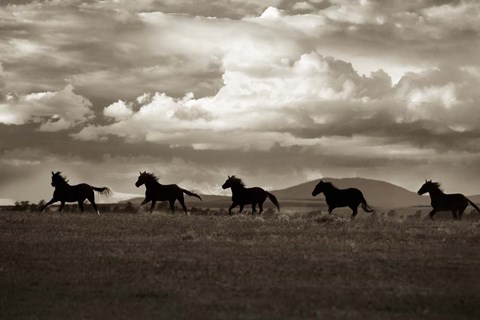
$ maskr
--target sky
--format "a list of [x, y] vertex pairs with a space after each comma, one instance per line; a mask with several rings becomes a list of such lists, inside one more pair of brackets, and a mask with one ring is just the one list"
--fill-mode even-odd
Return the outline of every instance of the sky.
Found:
[[116, 192], [116, 200], [145, 192], [133, 186], [140, 171], [154, 172], [164, 184], [172, 183], [206, 194], [222, 194], [221, 185], [229, 175], [238, 175], [249, 186], [259, 186], [273, 190], [324, 177], [361, 177], [382, 180], [416, 191], [425, 179], [439, 180], [447, 191], [480, 195], [480, 5], [479, 1], [414, 0], [383, 1], [377, 0], [232, 0], [226, 1], [182, 0], [91, 1], [87, 0], [1, 1], [0, 12], [0, 202], [49, 199], [54, 191], [50, 184], [51, 171], [62, 171], [73, 184], [84, 182], [97, 186], [108, 186]]

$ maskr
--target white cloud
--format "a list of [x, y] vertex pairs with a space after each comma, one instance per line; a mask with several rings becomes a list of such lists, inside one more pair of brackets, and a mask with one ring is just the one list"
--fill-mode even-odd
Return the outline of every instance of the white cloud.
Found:
[[75, 94], [73, 86], [67, 85], [65, 88], [57, 92], [42, 92], [32, 93], [21, 96], [8, 95], [0, 103], [0, 123], [11, 125], [21, 125], [30, 122], [42, 124], [38, 130], [45, 131], [55, 131], [67, 129], [92, 119], [93, 115], [91, 108], [91, 102], [86, 98], [80, 95]]
[[[213, 96], [196, 99], [191, 93], [179, 99], [170, 97], [163, 93], [138, 97], [132, 104], [136, 103], [136, 111], [126, 117], [118, 118], [113, 124], [102, 126], [87, 126], [73, 137], [83, 140], [107, 139], [110, 135], [122, 137], [127, 141], [146, 141], [167, 144], [173, 147], [190, 146], [197, 150], [249, 149], [268, 150], [276, 144], [283, 146], [309, 146], [321, 143], [318, 138], [326, 137], [359, 135], [365, 137], [383, 135], [384, 139], [376, 142], [381, 145], [390, 139], [415, 145], [417, 140], [411, 126], [423, 126], [415, 121], [429, 121], [429, 127], [419, 127], [414, 130], [430, 130], [432, 143], [448, 144], [443, 137], [434, 135], [452, 130], [464, 132], [473, 128], [474, 123], [480, 119], [475, 110], [475, 101], [480, 101], [476, 88], [480, 81], [473, 72], [450, 69], [443, 69], [407, 74], [397, 85], [393, 85], [389, 75], [380, 69], [369, 76], [360, 76], [351, 64], [313, 52], [301, 56], [297, 61], [272, 60], [267, 68], [253, 69], [248, 65], [225, 63], [224, 86]], [[385, 126], [400, 126], [405, 128], [402, 134], [382, 130], [378, 121], [383, 121]]]
[[292, 128], [316, 125], [316, 119], [330, 116], [327, 109], [313, 106], [327, 102], [334, 102], [341, 105], [345, 101], [360, 99], [379, 99], [392, 90], [390, 77], [381, 70], [368, 77], [359, 76], [350, 64], [328, 57], [324, 57], [314, 52], [300, 56], [298, 60], [291, 63], [281, 60], [276, 63], [270, 62], [270, 68], [257, 72], [249, 67], [227, 63], [224, 78], [225, 84], [215, 96], [195, 99], [192, 93], [180, 99], [176, 99], [160, 93], [147, 97], [143, 95], [137, 98], [138, 110], [134, 114], [130, 107], [126, 113], [125, 102], [116, 103], [104, 109], [104, 114], [117, 120], [114, 124], [103, 126], [88, 126], [74, 136], [78, 139], [85, 140], [103, 138], [113, 135], [122, 137], [129, 141], [140, 141], [144, 140], [179, 145], [188, 145], [199, 149], [210, 148], [214, 149], [249, 148], [268, 149], [275, 143], [286, 145], [311, 145], [306, 139], [296, 138], [288, 132]]
[[[131, 106], [127, 105], [124, 101], [120, 100], [110, 105], [104, 109], [103, 114], [108, 117], [114, 118], [116, 120], [123, 120], [129, 118], [133, 113]], [[139, 99], [139, 101], [143, 101], [141, 100]]]
[[264, 19], [270, 19], [274, 20], [280, 18], [282, 15], [282, 11], [274, 7], [270, 6], [262, 13], [260, 17]]
[[308, 10], [310, 11], [315, 9], [315, 7], [311, 4], [305, 1], [301, 2], [297, 2], [293, 5], [292, 9], [295, 10]]
[[395, 99], [402, 102], [407, 105], [408, 109], [406, 114], [412, 119], [422, 119], [436, 122], [439, 126], [444, 125], [452, 127], [463, 127], [471, 129], [475, 128], [480, 120], [480, 116], [476, 110], [480, 101], [480, 94], [477, 89], [480, 84], [480, 77], [474, 73], [465, 70], [453, 69], [447, 67], [443, 69], [428, 70], [420, 73], [409, 73], [404, 76], [396, 86], [395, 95]]
[[422, 13], [429, 22], [435, 25], [438, 29], [451, 30], [452, 32], [469, 31], [480, 32], [480, 25], [478, 21], [480, 17], [480, 4], [476, 1], [461, 1], [456, 4], [445, 4], [438, 6], [433, 6], [422, 10]]

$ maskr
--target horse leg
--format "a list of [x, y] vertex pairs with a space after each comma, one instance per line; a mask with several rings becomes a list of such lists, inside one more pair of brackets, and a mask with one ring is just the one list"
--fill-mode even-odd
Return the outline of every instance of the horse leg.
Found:
[[175, 214], [175, 208], [174, 204], [175, 200], [169, 200], [170, 207], [172, 214]]
[[137, 210], [137, 214], [139, 212], [142, 206], [143, 205], [151, 201], [150, 199], [145, 198], [140, 204]]
[[78, 205], [80, 209], [80, 210], [83, 214], [84, 210], [83, 201], [78, 201]]
[[261, 215], [263, 211], [263, 204], [261, 201], [259, 204], [259, 215]]
[[156, 200], [152, 200], [151, 206], [150, 209], [150, 213], [153, 213], [156, 203]]
[[457, 210], [456, 209], [452, 209], [452, 215], [454, 220], [457, 220], [458, 218], [457, 214]]
[[244, 206], [244, 204], [240, 204], [240, 207], [239, 214], [241, 214], [243, 210]]
[[92, 205], [95, 211], [98, 215], [100, 214], [96, 205], [93, 194], [92, 196], [88, 198], [89, 201]]
[[433, 220], [434, 215], [438, 212], [434, 209], [429, 213], [429, 217]]
[[332, 213], [334, 209], [334, 207], [329, 206], [328, 209], [328, 213], [331, 214], [332, 214]]
[[253, 216], [256, 212], [256, 203], [252, 203], [252, 214]]
[[180, 203], [185, 213], [186, 216], [187, 214], [187, 209], [184, 201], [184, 197], [182, 195], [178, 200]]
[[63, 209], [65, 204], [65, 201], [61, 201], [60, 207], [59, 208], [59, 212], [62, 212]]
[[56, 198], [52, 198], [49, 202], [44, 205], [40, 210], [40, 212], [44, 212], [45, 209], [50, 205], [58, 201]]
[[462, 206], [458, 211], [458, 219], [461, 220], [463, 214], [466, 209], [466, 207], [469, 205], [467, 204], [466, 206]]
[[352, 220], [354, 219], [358, 212], [358, 207], [356, 206], [350, 206], [350, 207], [352, 210]]
[[234, 202], [233, 202], [231, 206], [229, 208], [229, 214], [232, 215], [232, 209], [234, 209], [238, 204]]

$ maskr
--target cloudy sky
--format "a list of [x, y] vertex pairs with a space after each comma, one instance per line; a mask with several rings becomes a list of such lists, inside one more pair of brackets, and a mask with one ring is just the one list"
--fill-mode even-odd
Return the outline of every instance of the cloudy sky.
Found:
[[47, 1], [1, 0], [0, 12], [0, 199], [39, 201], [51, 197], [50, 174], [52, 170], [65, 172], [72, 183], [86, 182], [99, 186], [107, 185], [119, 193], [144, 193], [133, 185], [140, 169], [157, 173], [163, 183], [174, 183], [205, 193], [219, 193], [227, 174], [237, 174], [248, 184], [277, 189], [321, 177], [362, 177], [385, 180], [416, 191], [425, 178], [441, 181], [447, 191], [480, 194], [480, 5], [477, 1], [416, 0], [381, 1], [314, 0], [304, 1], [282, 0], [141, 0], [131, 1], [51, 0]]

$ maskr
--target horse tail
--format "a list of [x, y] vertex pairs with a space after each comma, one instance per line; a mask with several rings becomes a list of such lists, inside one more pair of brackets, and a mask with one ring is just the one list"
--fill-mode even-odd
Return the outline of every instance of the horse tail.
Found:
[[467, 198], [467, 200], [480, 214], [480, 209], [477, 205]]
[[279, 212], [280, 210], [280, 205], [276, 197], [272, 194], [266, 191], [266, 194], [268, 197], [277, 208]]
[[361, 205], [362, 209], [366, 212], [374, 212], [374, 211], [367, 203], [364, 197], [362, 195], [362, 200]]
[[91, 186], [93, 190], [101, 194], [102, 196], [109, 197], [112, 193], [111, 189], [110, 189], [107, 187], [97, 187]]
[[183, 193], [187, 194], [187, 195], [195, 197], [201, 200], [202, 201], [203, 201], [201, 197], [198, 195], [192, 192], [185, 189], [181, 189]]

